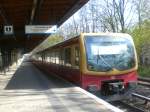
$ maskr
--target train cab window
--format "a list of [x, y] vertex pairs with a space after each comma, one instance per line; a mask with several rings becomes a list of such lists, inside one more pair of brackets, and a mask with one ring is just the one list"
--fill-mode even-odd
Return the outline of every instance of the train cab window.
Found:
[[65, 51], [65, 65], [67, 66], [71, 66], [71, 48], [66, 48]]
[[130, 36], [129, 37], [125, 36], [126, 37], [106, 36], [86, 36], [85, 38], [85, 42], [87, 61], [88, 65], [87, 66], [88, 70], [92, 71], [103, 72], [113, 71], [115, 69], [120, 70], [118, 71], [128, 70], [134, 67], [135, 67], [136, 63], [135, 62], [135, 57], [134, 46], [132, 40]]
[[75, 47], [75, 66], [79, 66], [79, 54], [80, 56], [79, 51], [79, 47]]

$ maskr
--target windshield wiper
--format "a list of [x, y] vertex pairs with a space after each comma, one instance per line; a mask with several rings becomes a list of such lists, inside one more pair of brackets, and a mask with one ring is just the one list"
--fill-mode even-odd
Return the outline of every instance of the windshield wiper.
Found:
[[98, 49], [97, 60], [97, 65], [98, 63], [98, 59], [101, 59], [106, 66], [108, 67], [107, 70], [108, 71], [112, 70], [113, 68], [110, 64], [106, 62], [104, 58], [100, 55], [99, 56], [99, 51]]

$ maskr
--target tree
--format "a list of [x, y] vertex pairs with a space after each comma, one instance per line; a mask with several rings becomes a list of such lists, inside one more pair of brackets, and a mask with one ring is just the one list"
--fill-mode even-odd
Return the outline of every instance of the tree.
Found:
[[137, 16], [138, 14], [138, 23], [140, 29], [142, 22], [146, 19], [150, 19], [150, 0], [134, 0], [133, 3], [135, 5]]
[[139, 60], [140, 64], [144, 64], [143, 61], [144, 59], [143, 58], [147, 55], [149, 55], [150, 57], [150, 51], [149, 53], [150, 46], [149, 48], [150, 44], [150, 37], [149, 39], [150, 35], [150, 20], [146, 20], [142, 22], [140, 27], [140, 29], [138, 25], [133, 29], [131, 35], [133, 36], [134, 42], [136, 46], [137, 51], [139, 58]]
[[103, 26], [109, 31], [116, 32], [121, 32], [125, 33], [127, 28], [128, 28], [131, 23], [133, 19], [132, 19], [134, 12], [133, 4], [131, 4], [131, 2], [132, 0], [131, 1], [125, 0], [104, 0], [104, 3], [100, 5], [103, 9], [101, 13], [102, 21]]

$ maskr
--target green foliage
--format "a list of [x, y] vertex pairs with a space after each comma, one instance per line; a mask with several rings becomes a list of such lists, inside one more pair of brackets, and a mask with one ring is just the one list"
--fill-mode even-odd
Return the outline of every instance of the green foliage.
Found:
[[140, 28], [139, 26], [137, 26], [132, 30], [131, 34], [134, 40], [134, 44], [135, 43], [138, 55], [140, 56], [141, 51], [143, 46], [150, 43], [150, 20], [146, 20], [141, 24]]
[[[136, 48], [137, 49], [138, 59], [141, 59], [141, 57], [145, 54], [142, 54], [142, 48], [144, 48], [146, 46], [150, 45], [150, 20], [145, 20], [140, 26], [136, 26], [131, 32], [132, 37], [133, 37]], [[150, 77], [150, 70], [148, 65], [146, 66], [142, 65], [140, 62], [140, 60], [139, 61], [139, 65], [138, 72], [140, 76], [143, 76]]]
[[138, 73], [140, 76], [146, 77], [150, 77], [150, 71], [149, 67], [143, 66], [139, 66]]

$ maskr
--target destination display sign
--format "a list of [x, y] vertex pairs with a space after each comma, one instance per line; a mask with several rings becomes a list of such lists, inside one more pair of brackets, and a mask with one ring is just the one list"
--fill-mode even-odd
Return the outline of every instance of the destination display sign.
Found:
[[56, 33], [57, 29], [57, 26], [55, 25], [25, 25], [25, 34], [49, 34]]

